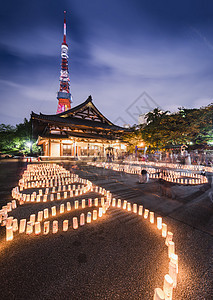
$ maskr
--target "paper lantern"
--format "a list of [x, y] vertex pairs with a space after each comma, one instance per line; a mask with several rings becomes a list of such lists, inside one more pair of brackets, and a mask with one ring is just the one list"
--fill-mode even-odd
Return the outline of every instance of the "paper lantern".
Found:
[[37, 195], [36, 198], [36, 202], [40, 202], [40, 195]]
[[117, 206], [119, 208], [121, 208], [121, 199], [118, 199]]
[[116, 205], [116, 199], [114, 197], [112, 200], [112, 207], [115, 207]]
[[93, 220], [97, 220], [97, 210], [93, 210]]
[[178, 272], [177, 265], [173, 263], [170, 261], [169, 264], [169, 276], [172, 278], [173, 282], [173, 287], [176, 288], [177, 284], [177, 276]]
[[133, 204], [133, 213], [136, 213], [137, 215], [137, 204]]
[[99, 201], [98, 198], [95, 198], [94, 201], [95, 206], [97, 207], [99, 205]]
[[71, 206], [70, 202], [67, 202], [67, 211], [71, 211]]
[[10, 218], [9, 216], [6, 220], [6, 227], [12, 227], [13, 219], [12, 215]]
[[19, 233], [21, 233], [25, 232], [26, 226], [26, 219], [21, 219], [20, 222]]
[[172, 253], [173, 255], [175, 252], [175, 243], [173, 241], [169, 241], [168, 244], [168, 255], [170, 259]]
[[46, 193], [43, 197], [43, 202], [47, 202], [47, 196]]
[[103, 208], [101, 207], [99, 207], [99, 217], [102, 217], [103, 213]]
[[39, 195], [42, 196], [42, 189], [39, 189]]
[[47, 208], [45, 209], [44, 210], [44, 219], [47, 219], [49, 215], [48, 210], [48, 208]]
[[177, 274], [178, 272], [178, 255], [177, 255], [173, 253], [172, 253], [170, 257], [170, 261], [177, 266]]
[[45, 190], [45, 194], [48, 194], [49, 192], [49, 188], [46, 188]]
[[164, 223], [162, 223], [162, 237], [166, 238], [167, 236], [167, 225]]
[[9, 202], [7, 204], [7, 211], [10, 212], [12, 211], [12, 204], [13, 203]]
[[43, 232], [46, 236], [49, 232], [50, 224], [50, 221], [45, 221], [44, 224], [44, 230]]
[[50, 197], [50, 201], [54, 201], [54, 194], [51, 194]]
[[60, 207], [60, 214], [63, 213], [64, 213], [64, 204], [61, 204]]
[[164, 284], [163, 289], [165, 296], [165, 300], [172, 300], [173, 286], [173, 281], [171, 277], [167, 274], [164, 277]]
[[91, 219], [92, 215], [91, 212], [88, 212], [87, 215], [87, 223], [91, 223]]
[[127, 204], [127, 210], [130, 211], [131, 211], [131, 203], [129, 201]]
[[162, 228], [162, 217], [157, 217], [157, 227], [160, 231]]
[[37, 221], [40, 222], [42, 221], [43, 217], [43, 211], [39, 211], [38, 214]]
[[71, 189], [70, 193], [70, 197], [73, 197], [73, 191]]
[[142, 216], [143, 214], [143, 206], [141, 205], [139, 206], [139, 210], [138, 214]]
[[35, 222], [35, 234], [37, 235], [41, 233], [41, 227], [40, 222]]
[[84, 207], [85, 209], [85, 199], [82, 199], [81, 205], [83, 209]]
[[57, 200], [60, 200], [60, 193], [57, 193]]
[[147, 209], [145, 209], [144, 212], [144, 219], [147, 219], [149, 214], [149, 210]]
[[126, 211], [127, 206], [127, 202], [128, 201], [124, 200], [123, 205], [123, 209], [125, 209]]
[[105, 202], [105, 201], [104, 197], [101, 197], [101, 206], [103, 206]]
[[83, 212], [80, 216], [80, 226], [83, 226], [85, 223], [85, 216]]
[[56, 206], [52, 206], [51, 208], [52, 214], [52, 216], [56, 216]]
[[58, 232], [58, 222], [59, 221], [55, 220], [53, 222], [53, 232], [54, 234]]
[[78, 190], [75, 190], [75, 196], [78, 196]]
[[103, 214], [107, 213], [106, 212], [106, 205], [105, 204], [102, 206], [103, 210]]
[[34, 225], [35, 224], [36, 216], [35, 214], [31, 214], [30, 216], [30, 220], [33, 224]]
[[30, 202], [30, 198], [31, 196], [32, 195], [28, 194], [26, 196], [26, 202]]
[[6, 241], [10, 241], [13, 240], [13, 227], [11, 226], [7, 227], [6, 228]]
[[18, 206], [16, 204], [16, 200], [12, 200], [12, 209], [14, 209]]
[[63, 223], [63, 231], [67, 231], [68, 229], [68, 220], [64, 220]]
[[92, 199], [90, 197], [88, 200], [88, 206], [91, 207], [92, 207]]
[[150, 212], [150, 223], [154, 224], [154, 212]]
[[52, 193], [55, 193], [56, 190], [54, 186], [52, 189]]
[[78, 218], [77, 217], [73, 217], [73, 229], [78, 229]]
[[173, 237], [173, 233], [168, 231], [165, 243], [168, 247], [169, 242], [172, 241]]
[[67, 197], [67, 192], [64, 192], [64, 199], [68, 198]]
[[154, 292], [154, 296], [153, 300], [165, 300], [165, 296], [164, 293], [161, 288], [156, 288]]
[[79, 205], [79, 201], [77, 199], [75, 202], [75, 209], [78, 209]]
[[29, 222], [28, 220], [26, 230], [26, 234], [31, 234], [33, 231], [33, 224], [30, 220]]
[[16, 232], [18, 229], [18, 220], [16, 219], [14, 219], [12, 224], [13, 230], [13, 232]]

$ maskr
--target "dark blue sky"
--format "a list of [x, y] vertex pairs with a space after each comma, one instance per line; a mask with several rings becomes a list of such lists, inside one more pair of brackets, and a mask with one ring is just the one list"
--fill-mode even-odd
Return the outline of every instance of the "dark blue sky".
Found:
[[[131, 0], [62, 0], [15, 1], [1, 2], [0, 24], [0, 123], [15, 124], [23, 121], [24, 117], [29, 118], [31, 111], [52, 114], [56, 112], [57, 104], [56, 93], [59, 89], [60, 57], [60, 48], [63, 36], [63, 11], [67, 9], [67, 31], [69, 50], [69, 68], [71, 83], [71, 91], [73, 98], [73, 106], [77, 105], [85, 100], [91, 94], [96, 106], [112, 121], [119, 119], [119, 123], [135, 123], [139, 112], [144, 113], [150, 108], [156, 106], [173, 111], [182, 106], [190, 108], [204, 106], [212, 103], [213, 93], [213, 1], [181, 0], [177, 1]], [[138, 97], [146, 91], [145, 97]]]

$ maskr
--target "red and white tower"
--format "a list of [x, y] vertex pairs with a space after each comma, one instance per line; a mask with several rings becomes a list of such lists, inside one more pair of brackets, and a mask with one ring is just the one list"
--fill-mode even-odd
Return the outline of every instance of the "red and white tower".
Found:
[[57, 110], [57, 114], [65, 111], [71, 108], [71, 103], [70, 82], [69, 76], [68, 65], [68, 46], [66, 42], [66, 11], [64, 11], [64, 31], [63, 42], [61, 46], [61, 55], [62, 61], [61, 65], [60, 78], [60, 88], [58, 94], [57, 92], [58, 105]]

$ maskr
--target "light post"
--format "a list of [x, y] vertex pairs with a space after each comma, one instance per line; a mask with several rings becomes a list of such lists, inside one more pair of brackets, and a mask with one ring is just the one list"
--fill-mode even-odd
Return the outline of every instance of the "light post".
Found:
[[32, 142], [27, 142], [26, 144], [28, 148], [29, 146], [30, 151], [30, 155], [32, 155]]

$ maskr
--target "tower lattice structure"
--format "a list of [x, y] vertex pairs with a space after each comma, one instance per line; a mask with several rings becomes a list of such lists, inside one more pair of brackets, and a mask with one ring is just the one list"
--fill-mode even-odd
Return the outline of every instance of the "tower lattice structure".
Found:
[[57, 110], [57, 114], [65, 111], [71, 108], [71, 102], [70, 83], [68, 67], [68, 46], [66, 42], [66, 11], [64, 11], [64, 32], [63, 41], [61, 47], [61, 59], [62, 59], [60, 75], [60, 88], [58, 94], [57, 92], [58, 105]]

